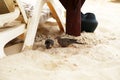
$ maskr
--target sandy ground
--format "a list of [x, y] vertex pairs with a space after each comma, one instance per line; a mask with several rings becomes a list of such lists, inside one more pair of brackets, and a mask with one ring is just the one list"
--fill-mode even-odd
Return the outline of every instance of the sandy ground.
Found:
[[[56, 22], [54, 21], [50, 21], [40, 25], [37, 33], [36, 38], [34, 45], [34, 50], [26, 51], [17, 54], [11, 55], [8, 56], [1, 59], [0, 60], [0, 80], [41, 80], [92, 80], [120, 80], [120, 29], [119, 25], [120, 19], [119, 20], [120, 13], [120, 3], [113, 3], [101, 0], [97, 1], [98, 0], [87, 0], [82, 9], [82, 13], [91, 12], [95, 13], [99, 24], [97, 28], [94, 33], [89, 33], [83, 32], [80, 37], [75, 37], [63, 34], [59, 34], [58, 32], [59, 30]], [[68, 37], [77, 39], [84, 44], [73, 44], [68, 47], [64, 48], [60, 47], [55, 38], [55, 37], [59, 35], [63, 37]], [[47, 38], [52, 38], [55, 42], [55, 44], [52, 49], [46, 49], [44, 43]]]

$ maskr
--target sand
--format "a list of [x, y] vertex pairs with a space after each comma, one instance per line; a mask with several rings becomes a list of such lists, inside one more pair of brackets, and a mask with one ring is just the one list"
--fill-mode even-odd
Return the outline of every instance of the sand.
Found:
[[[94, 0], [87, 0], [82, 9], [83, 14], [84, 13], [89, 12], [94, 12], [96, 16], [99, 23], [98, 27], [97, 28], [94, 33], [90, 33], [84, 32], [78, 37], [71, 36], [64, 34], [59, 34], [59, 29], [57, 24], [54, 19], [54, 21], [48, 21], [45, 23], [39, 25], [39, 28], [36, 37], [34, 45], [34, 50], [30, 50], [10, 55], [1, 59], [0, 60], [0, 80], [52, 80], [120, 80], [120, 29], [119, 25], [120, 19], [119, 20], [120, 13], [120, 3], [112, 3], [107, 1], [99, 0], [100, 1]], [[73, 44], [65, 48], [60, 47], [55, 38], [56, 36], [67, 37], [76, 39], [85, 44]], [[46, 49], [44, 43], [47, 38], [51, 38], [55, 41], [55, 45], [50, 49]]]

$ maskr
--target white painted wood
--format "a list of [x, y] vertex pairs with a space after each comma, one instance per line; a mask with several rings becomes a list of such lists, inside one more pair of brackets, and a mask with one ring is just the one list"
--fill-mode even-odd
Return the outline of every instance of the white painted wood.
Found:
[[[24, 9], [22, 5], [21, 4], [20, 0], [14, 0], [18, 3], [15, 3], [16, 7], [15, 6], [15, 11], [13, 12], [2, 14], [0, 14], [0, 27], [2, 27], [2, 31], [0, 28], [0, 58], [4, 57], [5, 56], [6, 56], [4, 51], [4, 47], [8, 42], [22, 34], [26, 32], [26, 25], [28, 22], [28, 20]], [[21, 13], [25, 23], [22, 23], [19, 25], [7, 28], [4, 28], [5, 24], [8, 23], [9, 23], [13, 21], [16, 19], [20, 16], [20, 12]], [[8, 0], [5, 1], [6, 3], [6, 5], [8, 8], [7, 3]], [[9, 0], [9, 1], [13, 1], [11, 0]], [[10, 3], [9, 6], [10, 8]], [[11, 6], [13, 6], [12, 4]]]
[[4, 47], [6, 44], [7, 43], [18, 36], [22, 34], [26, 31], [25, 26], [26, 28], [26, 24], [20, 24], [22, 25], [18, 25], [14, 27], [3, 30], [0, 32], [0, 58], [4, 57], [5, 55], [4, 51]]
[[0, 49], [0, 58], [2, 58], [6, 56], [4, 52], [4, 47], [5, 45], [0, 43], [1, 44]]
[[[13, 21], [16, 19], [20, 16], [20, 11], [22, 13], [23, 18], [26, 24], [28, 19], [27, 19], [27, 16], [25, 12], [24, 7], [22, 5], [20, 0], [16, 0], [18, 7], [16, 7], [14, 12], [10, 12], [10, 13], [2, 14], [0, 15], [0, 27], [4, 27], [4, 26], [6, 23], [9, 23]], [[19, 8], [18, 8], [19, 7]]]
[[16, 0], [16, 1], [21, 13], [22, 13], [23, 18], [25, 23], [29, 22], [28, 21], [28, 20], [24, 7], [23, 8], [22, 4], [20, 0]]
[[27, 30], [26, 37], [23, 48], [23, 50], [29, 49], [33, 49], [32, 48], [34, 41], [37, 30], [39, 22], [40, 16], [40, 14], [42, 10], [43, 5], [45, 4], [45, 0], [37, 0], [35, 7], [33, 11], [33, 14], [31, 18], [27, 28], [29, 28]]
[[9, 23], [13, 21], [17, 18], [19, 17], [20, 13], [20, 11], [18, 7], [16, 7], [14, 12], [7, 13], [5, 14], [1, 14], [0, 17], [0, 27], [5, 27], [3, 26], [7, 23]]

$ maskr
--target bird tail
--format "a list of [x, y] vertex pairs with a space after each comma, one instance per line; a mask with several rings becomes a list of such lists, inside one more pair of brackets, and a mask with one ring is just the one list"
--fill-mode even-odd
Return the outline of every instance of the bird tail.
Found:
[[75, 43], [78, 44], [83, 44], [85, 43], [79, 42], [76, 41]]

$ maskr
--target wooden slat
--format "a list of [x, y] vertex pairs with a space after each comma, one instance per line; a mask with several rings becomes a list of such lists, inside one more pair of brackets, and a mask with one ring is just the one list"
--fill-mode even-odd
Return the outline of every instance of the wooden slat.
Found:
[[22, 4], [20, 0], [16, 0], [16, 2], [18, 6], [19, 7], [23, 18], [25, 23], [29, 22], [28, 21], [28, 20], [24, 7], [23, 8]]
[[66, 31], [64, 29], [65, 27], [63, 26], [65, 26], [63, 22], [64, 22], [64, 21], [61, 14], [59, 12], [56, 4], [54, 0], [48, 0], [47, 3], [47, 4], [49, 7], [52, 13], [52, 14], [55, 18], [59, 26], [61, 32], [62, 32]]
[[22, 50], [31, 49], [32, 49], [35, 37], [37, 30], [39, 22], [40, 16], [40, 14], [42, 10], [43, 6], [45, 3], [45, 1], [43, 0], [37, 0], [35, 7], [34, 11], [33, 9], [33, 14], [27, 26], [28, 26], [27, 33], [26, 32], [26, 37], [23, 48]]

